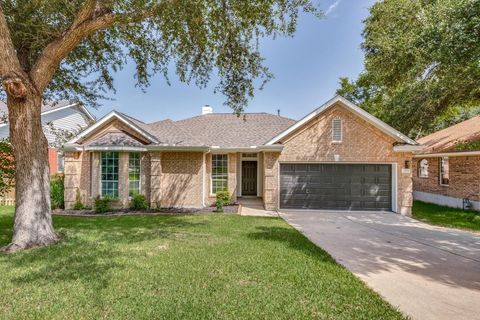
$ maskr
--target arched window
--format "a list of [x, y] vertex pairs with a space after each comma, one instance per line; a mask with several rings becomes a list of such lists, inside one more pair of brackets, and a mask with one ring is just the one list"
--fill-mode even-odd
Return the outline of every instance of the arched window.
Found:
[[428, 161], [427, 159], [423, 159], [419, 161], [418, 166], [418, 176], [423, 178], [427, 178], [428, 176], [428, 165], [429, 167]]

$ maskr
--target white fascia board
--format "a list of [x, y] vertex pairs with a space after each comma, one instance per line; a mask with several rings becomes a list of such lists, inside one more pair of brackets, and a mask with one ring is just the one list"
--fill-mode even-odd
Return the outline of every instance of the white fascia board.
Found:
[[466, 151], [464, 152], [448, 152], [440, 153], [420, 154], [416, 154], [415, 153], [414, 158], [423, 158], [442, 157], [455, 157], [474, 156], [480, 156], [480, 151]]
[[78, 104], [78, 108], [91, 120], [89, 121], [95, 122], [96, 120], [95, 116], [92, 115], [84, 105], [80, 104]]
[[230, 152], [250, 152], [271, 151], [282, 151], [283, 149], [283, 145], [278, 144], [276, 145], [264, 145], [260, 146], [240, 147], [225, 147], [213, 146], [211, 147], [211, 151], [215, 153]]
[[393, 147], [393, 151], [396, 152], [419, 152], [423, 151], [424, 147], [423, 145], [398, 145]]
[[106, 123], [113, 118], [116, 118], [121, 121], [141, 135], [146, 138], [153, 143], [158, 143], [157, 139], [148, 133], [143, 130], [120, 114], [115, 111], [112, 111], [106, 115], [93, 125], [88, 128], [79, 134], [71, 140], [66, 143], [73, 144], [78, 142], [82, 138], [87, 136], [101, 126]]
[[206, 146], [185, 146], [165, 145], [146, 145], [148, 146], [144, 146], [150, 151], [173, 151], [192, 152], [207, 152], [211, 149], [210, 148]]
[[148, 149], [144, 147], [139, 147], [119, 146], [112, 145], [108, 146], [87, 146], [83, 149], [86, 151], [116, 151], [135, 152], [144, 152], [148, 151]]
[[401, 141], [413, 145], [418, 145], [415, 141], [409, 138], [405, 135], [401, 133], [387, 124], [367, 112], [341, 96], [337, 95], [312, 112], [278, 135], [266, 143], [267, 145], [271, 145], [277, 142], [281, 139], [293, 132], [308, 122], [308, 121], [327, 110], [336, 103], [340, 102], [352, 111], [365, 120], [378, 128], [387, 134], [393, 137], [398, 141]]

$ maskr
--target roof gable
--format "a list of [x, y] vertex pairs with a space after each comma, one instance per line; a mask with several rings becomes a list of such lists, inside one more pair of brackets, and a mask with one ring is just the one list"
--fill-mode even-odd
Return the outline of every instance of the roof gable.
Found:
[[349, 110], [356, 115], [374, 126], [380, 130], [394, 138], [396, 141], [412, 145], [418, 145], [415, 141], [409, 138], [382, 121], [341, 96], [337, 95], [315, 110], [276, 136], [267, 142], [266, 145], [271, 145], [280, 141], [280, 140], [296, 131], [314, 119], [319, 115], [330, 109], [333, 105], [341, 105]]
[[75, 144], [92, 135], [103, 127], [103, 126], [112, 121], [117, 120], [130, 128], [148, 141], [152, 143], [158, 143], [158, 140], [152, 135], [141, 128], [129, 118], [128, 118], [122, 114], [115, 111], [112, 111], [97, 122], [82, 132], [67, 143], [68, 144]]

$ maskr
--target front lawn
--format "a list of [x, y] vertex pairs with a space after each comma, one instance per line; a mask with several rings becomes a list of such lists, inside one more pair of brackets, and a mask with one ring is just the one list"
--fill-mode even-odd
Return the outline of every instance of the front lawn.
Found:
[[419, 201], [414, 201], [412, 212], [413, 217], [419, 220], [436, 225], [448, 227], [465, 229], [470, 230], [480, 231], [480, 213], [475, 211], [466, 211], [459, 209], [436, 205]]
[[[36, 249], [9, 255], [0, 254], [0, 319], [97, 319], [101, 318], [130, 319], [384, 319], [401, 319], [402, 315], [346, 270], [333, 261], [331, 257], [279, 218], [261, 218], [232, 215], [181, 215], [177, 216], [137, 216], [81, 218], [77, 217], [54, 217], [55, 229], [63, 235], [64, 241], [48, 248]], [[0, 207], [0, 245], [6, 244], [11, 236], [12, 208]]]

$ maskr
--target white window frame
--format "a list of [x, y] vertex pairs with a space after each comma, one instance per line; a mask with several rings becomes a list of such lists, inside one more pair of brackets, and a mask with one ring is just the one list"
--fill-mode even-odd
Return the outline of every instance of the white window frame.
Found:
[[136, 182], [137, 180], [130, 180], [130, 157], [133, 153], [134, 154], [138, 155], [138, 165], [139, 169], [138, 173], [138, 194], [141, 194], [141, 186], [142, 166], [142, 154], [139, 152], [129, 152], [128, 155], [128, 191], [129, 197], [132, 197], [132, 194], [130, 194], [130, 183], [131, 181], [135, 181]]
[[226, 157], [226, 169], [225, 173], [222, 173], [222, 175], [225, 175], [226, 181], [226, 190], [224, 191], [228, 191], [228, 173], [229, 159], [228, 154], [212, 154], [211, 159], [211, 164], [210, 183], [210, 194], [212, 195], [216, 195], [216, 193], [214, 191], [214, 161], [219, 161], [214, 159], [217, 156], [222, 156]]
[[[449, 157], [440, 157], [439, 160], [439, 184], [442, 186], [449, 186], [449, 181], [450, 183], [449, 176], [450, 171], [449, 168]], [[443, 183], [443, 181], [442, 176], [444, 175], [443, 162], [445, 160], [447, 161], [448, 169], [448, 182], [447, 184]]]
[[[429, 176], [429, 163], [428, 159], [425, 159], [425, 158], [418, 161], [418, 171], [417, 173], [419, 178], [428, 178]], [[426, 172], [423, 172], [422, 169], [422, 163], [425, 162], [426, 162]]]
[[[107, 195], [114, 199], [118, 199], [120, 195], [119, 192], [119, 184], [120, 176], [119, 178], [120, 172], [119, 173], [120, 167], [119, 169], [120, 161], [120, 156], [119, 152], [112, 151], [109, 151], [105, 152], [101, 152], [100, 157], [100, 191], [101, 196], [103, 197]], [[117, 166], [116, 165], [117, 169], [116, 177], [117, 175], [117, 180], [113, 180], [103, 179], [104, 169], [103, 162], [103, 158], [104, 154], [106, 154], [109, 153], [116, 154]], [[109, 194], [104, 194], [103, 182], [104, 183], [115, 183], [117, 184], [116, 193], [117, 191], [117, 196], [112, 196]]]
[[[343, 123], [342, 119], [338, 118], [333, 118], [332, 121], [332, 143], [342, 143], [343, 139]], [[338, 122], [339, 122], [340, 135], [340, 139], [338, 140], [335, 139], [335, 123]]]

